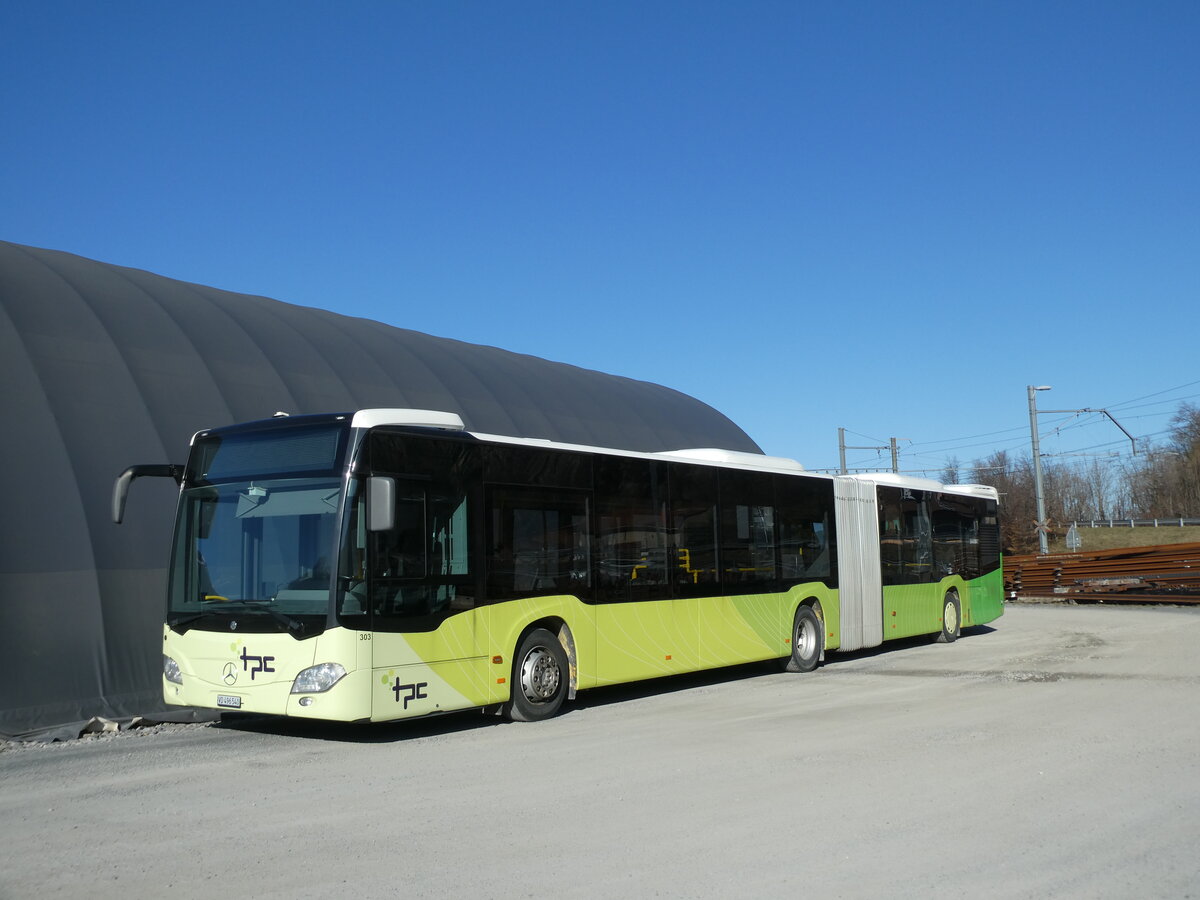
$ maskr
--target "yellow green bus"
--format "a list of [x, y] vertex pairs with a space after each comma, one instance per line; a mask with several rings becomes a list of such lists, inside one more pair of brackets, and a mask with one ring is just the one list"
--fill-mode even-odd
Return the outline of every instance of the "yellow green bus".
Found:
[[962, 628], [995, 620], [1003, 610], [996, 492], [991, 488], [886, 475], [834, 476], [809, 473], [792, 460], [710, 449], [646, 453], [469, 432], [452, 412], [373, 408], [352, 413], [276, 418], [198, 432], [185, 465], [130, 466], [113, 487], [113, 518], [120, 522], [131, 481], [142, 476], [172, 476], [180, 483], [163, 632], [163, 692], [167, 704], [351, 722], [386, 721], [480, 707], [524, 722], [553, 716], [582, 689], [763, 660], [777, 660], [792, 671], [810, 671], [833, 650], [849, 651], [925, 633], [953, 642]]

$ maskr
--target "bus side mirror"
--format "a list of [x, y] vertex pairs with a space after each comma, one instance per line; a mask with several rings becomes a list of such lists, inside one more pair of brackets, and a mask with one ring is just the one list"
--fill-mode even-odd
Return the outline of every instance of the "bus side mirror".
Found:
[[389, 477], [372, 476], [367, 479], [367, 525], [369, 532], [392, 531], [395, 523], [396, 491], [395, 480]]
[[113, 491], [111, 513], [114, 524], [121, 524], [125, 508], [129, 487], [134, 479], [140, 477], [172, 477], [179, 485], [182, 480], [184, 467], [179, 465], [138, 465], [127, 468], [115, 481]]

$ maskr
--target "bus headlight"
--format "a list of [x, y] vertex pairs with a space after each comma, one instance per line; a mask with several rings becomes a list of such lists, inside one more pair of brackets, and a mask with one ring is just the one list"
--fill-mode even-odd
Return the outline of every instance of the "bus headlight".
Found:
[[182, 684], [182, 676], [181, 671], [176, 661], [172, 658], [163, 654], [163, 674], [166, 680], [173, 683]]
[[346, 675], [346, 671], [343, 666], [337, 663], [323, 663], [303, 670], [298, 674], [291, 688], [291, 694], [298, 694], [319, 693], [327, 691]]

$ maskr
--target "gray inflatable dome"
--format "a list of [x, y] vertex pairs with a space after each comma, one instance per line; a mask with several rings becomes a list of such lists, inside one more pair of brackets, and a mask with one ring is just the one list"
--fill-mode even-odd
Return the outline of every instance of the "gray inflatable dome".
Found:
[[278, 409], [294, 414], [346, 411], [369, 407], [412, 407], [457, 412], [470, 430], [647, 451], [702, 447], [762, 452], [742, 430], [713, 408], [669, 388], [268, 299], [196, 285], [51, 250], [0, 242], [0, 389], [5, 423], [0, 452], [4, 504], [0, 533], [0, 735], [22, 735], [99, 716], [117, 718], [160, 711], [161, 626], [167, 554], [176, 492], [169, 479], [143, 479], [134, 486], [124, 526], [113, 526], [109, 517], [112, 481], [129, 464], [182, 462], [196, 430], [270, 416]]

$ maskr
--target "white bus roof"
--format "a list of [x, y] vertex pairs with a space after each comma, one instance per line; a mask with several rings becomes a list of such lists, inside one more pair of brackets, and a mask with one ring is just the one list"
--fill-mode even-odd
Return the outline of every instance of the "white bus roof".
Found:
[[465, 426], [459, 414], [449, 412], [421, 409], [380, 408], [358, 410], [352, 418], [352, 427], [361, 428], [369, 428], [381, 425], [395, 425], [438, 428], [446, 430], [465, 431]]
[[978, 484], [943, 484], [932, 479], [888, 473], [859, 473], [837, 477], [870, 482], [875, 484], [946, 493], [960, 494], [994, 500], [998, 500], [998, 493], [994, 487]]
[[788, 458], [714, 448], [693, 448], [647, 453], [614, 448], [556, 442], [548, 439], [468, 432], [459, 414], [442, 411], [418, 409], [364, 409], [354, 413], [352, 420], [353, 427], [368, 428], [384, 425], [436, 428], [467, 433], [478, 439], [490, 442], [613, 455], [696, 463], [787, 474], [802, 473], [821, 478], [843, 478], [877, 484], [937, 492], [958, 494], [998, 500], [998, 492], [990, 486], [974, 484], [946, 485], [931, 479], [888, 473], [866, 473], [835, 476], [807, 472], [798, 461]]
[[444, 411], [417, 409], [362, 409], [354, 413], [351, 424], [358, 429], [388, 425], [435, 428], [466, 433], [478, 439], [493, 442], [545, 448], [697, 463], [780, 473], [795, 474], [806, 471], [800, 463], [792, 459], [717, 448], [693, 448], [653, 452], [640, 452], [608, 447], [564, 443], [542, 438], [523, 437], [468, 431], [459, 415]]

